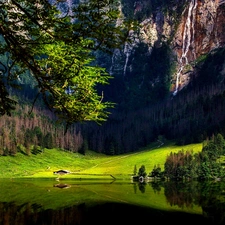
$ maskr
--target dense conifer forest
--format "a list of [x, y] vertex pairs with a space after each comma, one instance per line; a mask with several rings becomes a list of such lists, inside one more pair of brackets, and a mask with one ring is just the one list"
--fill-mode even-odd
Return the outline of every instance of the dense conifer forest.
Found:
[[[223, 75], [220, 73], [225, 55], [225, 50], [222, 48], [217, 51], [207, 55], [198, 61], [198, 75], [187, 87], [180, 91], [178, 95], [174, 96], [168, 91], [163, 100], [153, 103], [149, 106], [148, 104], [142, 104], [138, 109], [132, 110], [125, 109], [121, 110], [114, 110], [108, 121], [101, 126], [89, 125], [87, 129], [83, 128], [89, 140], [89, 146], [96, 151], [103, 152], [110, 154], [116, 154], [130, 151], [134, 151], [149, 144], [153, 141], [155, 141], [160, 137], [170, 140], [176, 140], [178, 144], [196, 143], [201, 142], [214, 134], [219, 132], [223, 135], [225, 134], [224, 108], [225, 101], [224, 90], [225, 85]], [[134, 106], [138, 100], [131, 98], [133, 102]], [[151, 91], [148, 96], [146, 93], [145, 97], [148, 98], [152, 93]]]
[[51, 149], [56, 148], [69, 151], [74, 152], [82, 151], [83, 139], [81, 133], [73, 126], [70, 127], [66, 133], [64, 124], [56, 124], [53, 114], [46, 110], [34, 108], [31, 112], [31, 107], [25, 104], [17, 107], [16, 112], [11, 116], [3, 116], [0, 121], [0, 155], [15, 155], [18, 151], [23, 153], [27, 155], [33, 154], [37, 154], [45, 148]]
[[15, 153], [17, 144], [24, 145], [29, 153], [30, 146], [36, 145], [44, 147], [57, 147], [71, 151], [84, 151], [88, 148], [95, 151], [113, 155], [128, 152], [136, 151], [140, 148], [145, 146], [158, 139], [177, 140], [177, 144], [184, 144], [198, 142], [205, 140], [215, 134], [220, 133], [224, 136], [225, 132], [224, 127], [225, 122], [223, 114], [225, 105], [224, 90], [225, 85], [223, 79], [218, 72], [221, 68], [220, 59], [225, 56], [224, 49], [213, 54], [209, 54], [203, 61], [199, 62], [199, 76], [186, 88], [175, 97], [171, 96], [167, 97], [164, 101], [153, 104], [149, 107], [145, 105], [135, 110], [130, 110], [126, 109], [120, 110], [116, 108], [112, 110], [109, 120], [101, 125], [91, 122], [75, 124], [65, 133], [65, 126], [55, 123], [53, 114], [40, 103], [36, 103], [32, 111], [31, 97], [35, 90], [28, 88], [22, 90], [22, 93], [16, 92], [17, 96], [21, 96], [23, 100], [11, 117], [5, 116], [1, 118], [1, 145], [4, 150], [3, 154]]
[[164, 165], [164, 170], [162, 170], [160, 165], [155, 165], [151, 172], [146, 170], [145, 165], [142, 165], [138, 170], [135, 164], [133, 175], [133, 179], [141, 182], [145, 182], [150, 179], [167, 180], [173, 180], [177, 181], [182, 180], [223, 180], [225, 177], [224, 166], [225, 142], [224, 137], [220, 134], [216, 134], [218, 135], [213, 136], [208, 140], [203, 142], [203, 146], [201, 151], [197, 153], [193, 153], [193, 150], [190, 149], [185, 151], [182, 149], [177, 152], [171, 152], [166, 158]]

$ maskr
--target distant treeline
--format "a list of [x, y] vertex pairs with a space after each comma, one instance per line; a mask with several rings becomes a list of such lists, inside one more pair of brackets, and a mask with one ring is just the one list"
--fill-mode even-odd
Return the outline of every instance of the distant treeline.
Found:
[[115, 155], [123, 153], [136, 151], [141, 148], [146, 146], [157, 140], [159, 136], [169, 140], [175, 140], [180, 145], [192, 143], [199, 143], [205, 140], [214, 134], [221, 133], [224, 137], [225, 133], [225, 116], [224, 112], [225, 106], [225, 84], [221, 84], [220, 87], [212, 85], [203, 89], [199, 89], [194, 92], [183, 94], [182, 93], [175, 98], [166, 102], [151, 107], [130, 112], [113, 112], [109, 120], [101, 126], [91, 123], [82, 127], [82, 134], [88, 141], [89, 148], [97, 152], [101, 152], [106, 154]]
[[82, 151], [83, 141], [82, 136], [80, 132], [76, 130], [75, 126], [70, 127], [66, 133], [64, 124], [58, 124], [56, 123], [52, 113], [46, 110], [34, 108], [31, 112], [31, 108], [27, 105], [20, 105], [12, 115], [13, 116], [2, 116], [0, 119], [0, 155], [15, 155], [19, 151], [24, 153], [28, 155], [33, 153], [35, 154], [41, 151], [45, 148], [58, 148], [74, 152]]

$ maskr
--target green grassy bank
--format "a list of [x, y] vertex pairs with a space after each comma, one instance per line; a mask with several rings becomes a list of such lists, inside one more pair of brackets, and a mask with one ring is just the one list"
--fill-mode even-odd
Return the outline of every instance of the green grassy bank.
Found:
[[114, 176], [117, 179], [130, 179], [130, 177], [133, 173], [135, 164], [138, 170], [143, 164], [145, 166], [147, 174], [151, 172], [155, 165], [160, 165], [163, 171], [166, 158], [171, 152], [176, 152], [180, 150], [193, 150], [193, 152], [201, 151], [203, 143], [178, 146], [171, 143], [160, 147], [158, 147], [153, 145], [138, 152], [125, 154], [116, 156], [107, 156], [103, 154], [99, 154], [88, 150], [84, 156], [78, 153], [72, 153], [56, 149], [45, 149], [43, 152], [36, 155], [30, 155], [28, 156], [18, 152], [15, 156], [0, 156], [0, 178], [58, 178], [53, 172], [60, 169], [65, 169], [71, 171], [71, 174], [64, 175], [63, 178], [88, 179], [113, 179]]

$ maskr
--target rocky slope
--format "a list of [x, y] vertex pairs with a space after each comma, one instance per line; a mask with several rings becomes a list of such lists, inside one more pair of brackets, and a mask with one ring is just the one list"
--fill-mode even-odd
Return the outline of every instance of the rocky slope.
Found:
[[[141, 42], [145, 43], [148, 47], [148, 51], [150, 54], [153, 48], [160, 48], [164, 42], [171, 48], [171, 61], [175, 64], [176, 68], [171, 75], [171, 83], [170, 90], [174, 95], [185, 86], [189, 83], [194, 73], [195, 63], [200, 57], [216, 49], [225, 45], [225, 1], [217, 0], [207, 0], [203, 1], [197, 0], [185, 1], [170, 1], [171, 3], [167, 5], [163, 4], [155, 9], [148, 17], [141, 21], [142, 28], [138, 40], [136, 38], [136, 43], [129, 46], [127, 45], [124, 46], [123, 52], [116, 51], [112, 62], [115, 64], [121, 64], [121, 74], [125, 76], [133, 70], [132, 61], [134, 60], [132, 57], [132, 52], [136, 50], [133, 48]], [[134, 16], [148, 8], [152, 7], [152, 1], [135, 1], [133, 8], [133, 12]], [[156, 76], [154, 82], [156, 82], [160, 79]], [[123, 66], [121, 63], [121, 56], [123, 59]], [[118, 72], [118, 66], [113, 66], [117, 68], [117, 74]]]
[[225, 1], [203, 0], [182, 0], [158, 1], [148, 0], [142, 1], [122, 0], [122, 11], [126, 17], [138, 19], [142, 27], [139, 35], [133, 44], [126, 44], [122, 50], [115, 50], [111, 63], [110, 71], [116, 80], [111, 86], [111, 96], [118, 96], [119, 101], [123, 103], [120, 111], [114, 112], [111, 119], [101, 127], [91, 127], [88, 136], [90, 148], [99, 151], [105, 151], [112, 155], [120, 152], [133, 151], [150, 143], [160, 137], [176, 140], [182, 144], [202, 141], [219, 131], [225, 135], [225, 118], [224, 114], [225, 100], [225, 31]]
[[[101, 126], [94, 124], [89, 124], [81, 127], [81, 132], [89, 149], [110, 154], [117, 154], [134, 151], [149, 144], [154, 141], [163, 139], [175, 140], [179, 143], [184, 144], [202, 141], [219, 132], [225, 136], [225, 118], [224, 114], [225, 102], [225, 7], [225, 1], [211, 0], [143, 0], [139, 1], [131, 0], [121, 0], [121, 12], [126, 18], [137, 19], [141, 25], [140, 33], [135, 35], [135, 42], [131, 44], [126, 43], [122, 50], [116, 49], [112, 57], [99, 54], [99, 63], [106, 67], [114, 78], [110, 80], [110, 85], [104, 88], [104, 97], [108, 100], [118, 103], [108, 121]], [[73, 0], [67, 0], [68, 6]], [[131, 30], [129, 34], [135, 34]]]

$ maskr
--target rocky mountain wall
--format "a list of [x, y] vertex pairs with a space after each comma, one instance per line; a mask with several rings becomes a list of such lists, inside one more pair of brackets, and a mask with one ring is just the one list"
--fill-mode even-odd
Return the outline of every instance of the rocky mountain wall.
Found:
[[[159, 139], [176, 140], [178, 144], [184, 144], [200, 142], [219, 132], [225, 136], [225, 118], [224, 114], [225, 102], [225, 9], [225, 1], [211, 0], [121, 0], [121, 13], [126, 17], [138, 20], [142, 26], [139, 35], [135, 35], [135, 42], [131, 44], [126, 43], [122, 50], [116, 49], [112, 57], [99, 53], [99, 63], [106, 67], [114, 78], [104, 90], [104, 98], [117, 103], [108, 121], [101, 126], [91, 123], [81, 127], [82, 136], [87, 140], [88, 149], [108, 154], [118, 154], [135, 151]], [[130, 31], [130, 35], [134, 35], [134, 31]], [[67, 5], [72, 1], [67, 0]]]
[[[172, 53], [171, 58], [176, 65], [176, 69], [171, 78], [171, 86], [170, 90], [174, 95], [190, 82], [195, 67], [195, 63], [198, 58], [220, 47], [225, 46], [225, 0], [187, 0], [185, 1], [176, 1], [168, 8], [159, 7], [149, 16], [142, 21], [141, 22], [142, 29], [141, 27], [140, 35], [136, 41], [136, 44], [142, 42], [148, 45], [149, 52], [150, 54], [153, 48], [160, 48], [163, 43], [167, 43], [170, 47]], [[125, 75], [127, 71], [132, 70], [132, 63], [130, 63], [130, 67], [126, 67], [132, 59], [130, 56], [134, 48], [135, 44], [129, 46], [125, 45], [123, 52], [120, 52], [120, 56], [116, 51], [118, 61], [113, 60], [114, 63], [121, 63], [121, 54], [124, 58], [124, 66], [121, 70], [121, 74]], [[145, 0], [144, 2], [137, 1], [134, 5], [134, 15], [143, 11], [146, 7], [150, 7], [151, 0], [148, 5]], [[177, 10], [181, 8], [181, 4], [183, 4], [183, 9], [181, 13]]]
[[[166, 94], [165, 88], [171, 94], [175, 95], [182, 89], [189, 84], [193, 77], [197, 75], [195, 69], [196, 64], [200, 59], [213, 50], [225, 46], [225, 0], [163, 0], [159, 1], [149, 0], [121, 0], [121, 13], [126, 17], [139, 20], [141, 26], [140, 33], [135, 35], [135, 42], [131, 44], [126, 43], [121, 51], [116, 49], [111, 59], [107, 58], [108, 62], [103, 62], [102, 59], [107, 57], [100, 57], [99, 63], [108, 69], [111, 75], [117, 77], [116, 86], [120, 86], [119, 95], [115, 92], [113, 84], [110, 91], [111, 98], [108, 100], [115, 101], [119, 98], [121, 102], [126, 102], [131, 101], [130, 105], [134, 105], [133, 102], [138, 102], [149, 94], [161, 92], [162, 85]], [[153, 51], [161, 48], [166, 45], [170, 50], [170, 56], [169, 58], [161, 53], [157, 55], [158, 59], [152, 60], [155, 56], [151, 56]], [[66, 0], [62, 4], [67, 11], [78, 0]], [[140, 106], [147, 106], [153, 103], [152, 99], [161, 100], [151, 96]], [[171, 65], [170, 72], [168, 68], [160, 69], [167, 66], [165, 60], [168, 60], [167, 64]], [[134, 35], [133, 31], [130, 31], [130, 35]], [[141, 92], [146, 94], [141, 95]], [[135, 99], [137, 95], [139, 98]]]
[[[182, 18], [172, 42], [171, 46], [174, 52], [177, 57], [177, 62], [178, 70], [174, 78], [176, 81], [175, 91], [176, 91], [187, 85], [190, 79], [191, 72], [190, 68], [194, 70], [195, 61], [200, 57], [216, 49], [225, 45], [225, 35], [224, 31], [225, 23], [225, 6], [224, 1], [216, 1], [208, 0], [204, 1], [192, 0], [189, 5], [188, 4], [183, 13]], [[184, 67], [189, 65], [189, 69], [187, 71]]]

